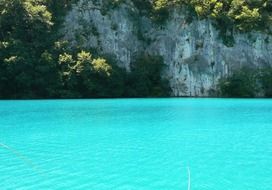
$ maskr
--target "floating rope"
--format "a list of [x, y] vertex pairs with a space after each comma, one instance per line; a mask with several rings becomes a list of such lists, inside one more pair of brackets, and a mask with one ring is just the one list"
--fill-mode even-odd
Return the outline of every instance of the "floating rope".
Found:
[[9, 151], [13, 154], [20, 160], [22, 161], [31, 168], [37, 172], [39, 172], [39, 170], [37, 166], [29, 159], [18, 151], [5, 144], [1, 143], [0, 142], [0, 147], [1, 147]]
[[188, 172], [188, 190], [190, 190], [191, 186], [190, 172], [190, 168], [189, 167], [187, 168]]

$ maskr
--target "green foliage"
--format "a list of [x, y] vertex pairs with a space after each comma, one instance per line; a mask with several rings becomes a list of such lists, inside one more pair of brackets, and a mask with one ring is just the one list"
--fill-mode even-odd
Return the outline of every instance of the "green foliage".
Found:
[[[68, 42], [61, 40], [56, 31], [58, 30], [66, 11], [75, 0], [0, 0], [0, 94], [0, 98], [78, 98], [140, 96], [143, 94], [147, 96], [153, 96], [160, 95], [162, 92], [154, 93], [153, 86], [148, 86], [147, 92], [142, 93], [140, 88], [133, 91], [133, 94], [125, 90], [130, 89], [134, 84], [133, 78], [136, 72], [139, 77], [135, 83], [139, 83], [141, 73], [135, 70], [129, 73], [115, 65], [115, 62], [98, 56], [93, 56], [89, 51], [75, 50], [68, 49]], [[107, 1], [112, 8], [120, 4], [123, 0], [116, 0], [114, 1]], [[152, 64], [146, 71], [151, 73]], [[156, 81], [156, 85], [159, 86], [160, 81]]]
[[163, 61], [161, 57], [156, 57], [145, 55], [144, 56], [138, 57], [133, 64], [131, 72], [128, 77], [127, 84], [128, 88], [127, 89], [127, 96], [138, 97], [157, 97], [170, 96], [169, 92], [170, 92], [168, 81], [162, 78], [162, 73], [164, 66]]
[[93, 59], [91, 54], [88, 52], [82, 51], [77, 54], [76, 60], [74, 60], [72, 55], [65, 53], [59, 56], [59, 62], [62, 66], [62, 80], [64, 84], [64, 90], [67, 94], [62, 95], [70, 98], [75, 96], [77, 93], [76, 97], [88, 98], [89, 97], [104, 97], [112, 95], [106, 93], [107, 86], [113, 78], [111, 76], [112, 71], [112, 67], [106, 62], [106, 60], [101, 58]]
[[272, 96], [272, 68], [252, 69], [244, 68], [238, 71], [237, 71], [230, 76], [220, 80], [218, 87], [220, 92], [219, 96], [230, 97], [251, 97], [262, 96], [271, 98]]
[[230, 76], [221, 80], [219, 84], [220, 94], [221, 96], [228, 97], [240, 97], [247, 98], [254, 97], [257, 95], [254, 93], [258, 92], [257, 87], [256, 75], [255, 74], [252, 70], [245, 69], [241, 69], [243, 70], [237, 71]]
[[43, 0], [36, 1], [34, 0], [0, 0], [0, 52], [0, 66], [1, 70], [0, 77], [0, 98], [27, 98], [46, 97], [54, 96], [54, 89], [58, 84], [57, 80], [58, 76], [56, 69], [56, 64], [53, 63], [54, 57], [51, 52], [46, 50], [50, 49], [53, 37], [51, 34], [54, 28], [53, 23], [53, 16], [47, 7], [47, 1]]
[[[168, 81], [161, 77], [164, 66], [161, 58], [146, 55], [136, 58], [129, 73], [120, 68], [108, 58], [92, 55], [89, 50], [67, 49], [69, 42], [61, 40], [57, 32], [65, 14], [75, 0], [0, 0], [0, 98], [80, 98], [103, 97], [141, 97], [168, 96], [170, 92]], [[224, 42], [230, 46], [234, 43], [232, 36], [233, 26], [241, 31], [260, 29], [267, 31], [272, 21], [272, 0], [156, 0], [152, 1], [146, 0], [132, 0], [134, 4], [141, 12], [157, 21], [162, 22], [167, 19], [171, 8], [175, 7], [184, 6], [191, 10], [200, 18], [210, 18], [215, 20], [220, 29]], [[254, 97], [260, 87], [266, 96], [272, 97], [272, 70], [262, 70], [257, 73], [242, 70], [236, 73], [220, 82], [221, 93], [225, 96]], [[108, 9], [118, 6], [125, 1], [121, 0], [108, 1], [102, 0]], [[94, 34], [97, 33], [94, 27], [90, 32]]]
[[259, 77], [260, 83], [262, 87], [263, 93], [264, 91], [264, 96], [267, 97], [271, 98], [272, 96], [272, 68], [268, 68], [266, 69], [261, 69], [259, 72]]
[[111, 74], [112, 68], [109, 64], [108, 65], [106, 60], [102, 58], [97, 58], [99, 59], [94, 59], [92, 62], [92, 66], [94, 71], [103, 75], [110, 76]]
[[[199, 18], [210, 18], [218, 22], [218, 26], [223, 28], [223, 30], [229, 29], [230, 30], [234, 27], [241, 31], [247, 31], [251, 30], [256, 29], [268, 30], [272, 22], [272, 0], [154, 0], [152, 1], [144, 1], [145, 7], [152, 7], [148, 9], [153, 18], [163, 20], [167, 19], [169, 10], [172, 8], [177, 7], [184, 6], [188, 9], [193, 9]], [[138, 0], [133, 0], [134, 4], [141, 10], [145, 8], [140, 6]]]

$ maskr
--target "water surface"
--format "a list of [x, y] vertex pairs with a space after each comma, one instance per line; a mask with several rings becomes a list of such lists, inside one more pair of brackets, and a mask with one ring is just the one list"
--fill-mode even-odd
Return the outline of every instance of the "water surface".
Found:
[[191, 172], [191, 190], [267, 190], [272, 188], [272, 100], [175, 99], [125, 99], [123, 100], [74, 100], [52, 101], [0, 101], [0, 157], [0, 190], [41, 190], [45, 189], [56, 190], [172, 190], [187, 190], [187, 166]]

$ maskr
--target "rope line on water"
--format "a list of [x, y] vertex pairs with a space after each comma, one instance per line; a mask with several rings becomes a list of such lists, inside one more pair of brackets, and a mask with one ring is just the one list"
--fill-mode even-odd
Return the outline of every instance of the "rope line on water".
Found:
[[191, 179], [190, 174], [191, 176], [190, 172], [190, 168], [189, 167], [187, 168], [188, 172], [188, 190], [190, 190], [191, 186]]
[[18, 151], [3, 143], [0, 143], [0, 147], [1, 147], [9, 151], [13, 154], [20, 160], [22, 161], [32, 169], [37, 172], [39, 172], [40, 171], [37, 166], [38, 165], [36, 165], [28, 158], [22, 154]]

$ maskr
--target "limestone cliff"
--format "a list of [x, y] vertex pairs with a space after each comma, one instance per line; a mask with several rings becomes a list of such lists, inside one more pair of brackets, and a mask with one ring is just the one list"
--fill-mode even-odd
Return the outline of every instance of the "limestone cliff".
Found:
[[77, 46], [89, 48], [95, 48], [98, 52], [115, 56], [120, 66], [130, 70], [130, 64], [134, 56], [141, 53], [147, 53], [153, 55], [161, 55], [164, 59], [165, 63], [167, 67], [164, 72], [164, 76], [169, 79], [174, 96], [209, 96], [216, 90], [216, 86], [219, 79], [230, 74], [235, 70], [245, 66], [250, 67], [263, 67], [272, 65], [272, 37], [260, 32], [242, 33], [234, 32], [233, 36], [234, 42], [231, 47], [225, 45], [220, 37], [219, 33], [210, 20], [201, 20], [195, 19], [189, 23], [186, 12], [182, 10], [173, 10], [167, 21], [162, 25], [155, 24], [147, 17], [143, 16], [129, 0], [115, 8], [107, 9], [102, 1], [92, 0], [80, 0], [77, 4], [73, 5], [72, 9], [66, 17], [62, 31], [65, 35], [65, 39], [69, 40], [73, 46]]

